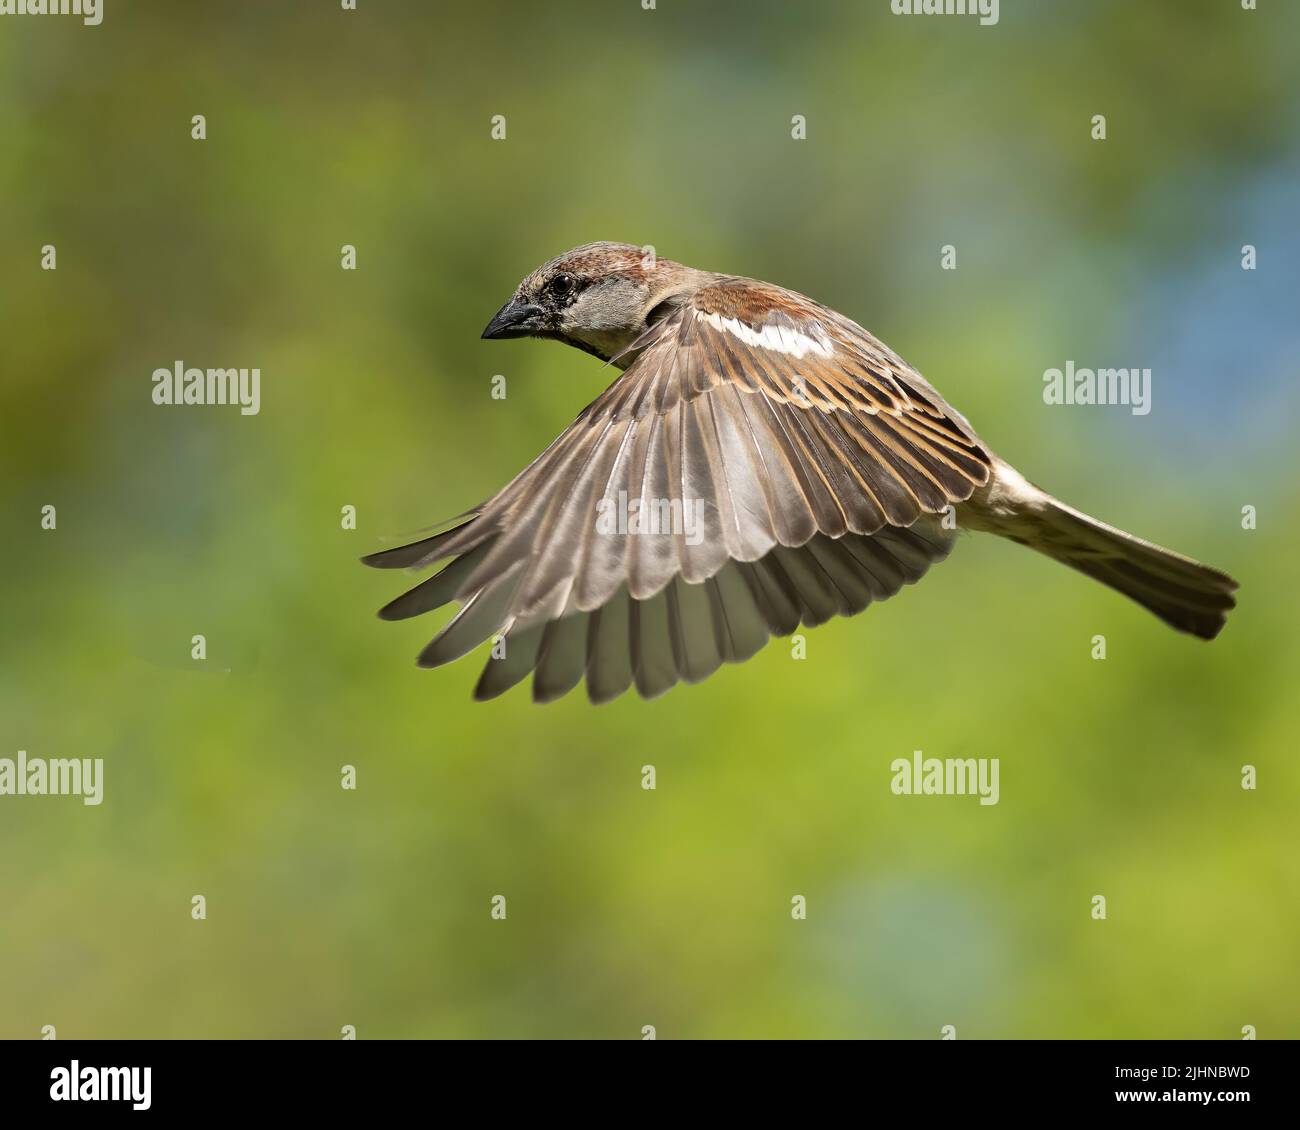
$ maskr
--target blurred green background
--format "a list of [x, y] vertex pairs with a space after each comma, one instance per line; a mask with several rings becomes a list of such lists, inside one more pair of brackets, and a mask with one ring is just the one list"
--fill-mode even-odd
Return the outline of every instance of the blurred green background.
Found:
[[[888, 3], [404, 3], [108, 1], [100, 28], [52, 16], [0, 18], [0, 379], [3, 383], [2, 756], [104, 758], [105, 802], [0, 797], [0, 1036], [301, 1037], [560, 1037], [849, 1037], [1109, 1037], [1298, 1037], [1300, 941], [1296, 420], [1300, 363], [1300, 5], [1225, 1], [1002, 3], [1000, 21], [891, 16]], [[443, 614], [394, 626], [373, 615], [408, 580], [356, 560], [486, 498], [538, 452], [612, 376], [593, 359], [547, 342], [480, 342], [481, 327], [527, 271], [567, 247], [598, 238], [653, 244], [662, 256], [793, 286], [863, 322], [927, 375], [1003, 456], [1078, 508], [1234, 573], [1241, 605], [1212, 646], [1174, 633], [1122, 598], [1012, 544], [972, 535], [920, 586], [860, 617], [811, 631], [802, 663], [778, 640], [752, 661], [652, 702], [531, 704], [526, 686], [487, 706], [469, 701], [482, 656], [430, 673], [413, 664]], [[262, 412], [154, 406], [150, 373], [174, 363], [262, 368]], [[1001, 758], [1001, 802], [892, 796], [889, 763], [918, 749], [931, 756]], [[1043, 405], [1042, 372], [1065, 364], [1152, 367], [1154, 411]], [[340, 270], [341, 245], [356, 245], [359, 270]], [[1092, 895], [1108, 897], [1108, 921], [1090, 920]], [[1108, 116], [1108, 140], [1089, 139], [1094, 113]], [[209, 659], [189, 659], [193, 634], [207, 635]], [[341, 765], [357, 766], [359, 789], [340, 789]], [[958, 270], [939, 269], [942, 245], [957, 246]], [[1241, 270], [1242, 245], [1258, 246], [1259, 269]], [[489, 919], [494, 894], [508, 896], [508, 920]], [[39, 270], [45, 243], [57, 245], [58, 270]], [[192, 895], [207, 897], [208, 921], [190, 920]], [[1258, 767], [1259, 790], [1240, 788], [1242, 765]], [[57, 505], [57, 531], [39, 529], [43, 505]], [[357, 506], [358, 530], [340, 528], [341, 506]]]

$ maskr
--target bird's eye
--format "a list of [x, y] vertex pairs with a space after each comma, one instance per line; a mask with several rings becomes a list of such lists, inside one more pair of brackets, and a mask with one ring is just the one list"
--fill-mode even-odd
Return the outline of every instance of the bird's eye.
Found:
[[567, 274], [557, 274], [550, 279], [547, 285], [549, 291], [558, 297], [565, 297], [572, 293], [575, 287], [575, 280]]

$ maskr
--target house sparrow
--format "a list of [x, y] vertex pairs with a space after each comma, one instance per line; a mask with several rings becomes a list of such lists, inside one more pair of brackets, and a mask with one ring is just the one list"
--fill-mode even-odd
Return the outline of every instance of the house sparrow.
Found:
[[496, 642], [474, 696], [492, 699], [533, 672], [533, 699], [551, 702], [585, 679], [592, 702], [606, 702], [633, 686], [647, 699], [754, 655], [770, 637], [860, 611], [915, 581], [950, 552], [958, 527], [994, 533], [1031, 547], [1125, 594], [1180, 631], [1211, 640], [1222, 628], [1237, 584], [1225, 574], [1096, 521], [1034, 486], [997, 455], [919, 373], [858, 324], [800, 294], [763, 282], [693, 269], [626, 244], [599, 242], [572, 249], [529, 274], [483, 330], [483, 338], [539, 337], [563, 341], [618, 367], [623, 372], [554, 442], [506, 487], [443, 533], [363, 559], [373, 567], [418, 569], [449, 558], [449, 565], [381, 610], [384, 619], [404, 619], [457, 600], [462, 607], [418, 658], [432, 668], [461, 657], [492, 636]]

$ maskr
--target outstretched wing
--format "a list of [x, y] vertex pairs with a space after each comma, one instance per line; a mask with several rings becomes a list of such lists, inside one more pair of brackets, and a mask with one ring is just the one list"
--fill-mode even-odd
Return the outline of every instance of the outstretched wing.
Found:
[[748, 280], [724, 278], [671, 307], [629, 350], [631, 365], [550, 447], [466, 523], [434, 538], [365, 558], [372, 566], [417, 568], [454, 557], [445, 569], [388, 605], [380, 615], [404, 619], [457, 599], [463, 608], [420, 656], [422, 665], [435, 666], [462, 656], [491, 635], [505, 636], [506, 657], [490, 661], [477, 693], [489, 698], [536, 669], [534, 696], [545, 700], [569, 690], [586, 672], [590, 696], [600, 702], [635, 684], [646, 696], [709, 674], [722, 661], [748, 658], [769, 636], [860, 609], [916, 578], [951, 547], [950, 533], [930, 517], [963, 500], [988, 480], [991, 458], [969, 426], [914, 370], [859, 326], [797, 294]]

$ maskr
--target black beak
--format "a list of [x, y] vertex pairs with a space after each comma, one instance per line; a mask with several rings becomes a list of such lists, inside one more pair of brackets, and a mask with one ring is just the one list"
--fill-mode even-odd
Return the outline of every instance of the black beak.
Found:
[[537, 332], [542, 328], [541, 323], [542, 309], [535, 305], [528, 304], [519, 299], [514, 298], [503, 306], [492, 318], [481, 335], [483, 339], [498, 339], [524, 337]]

